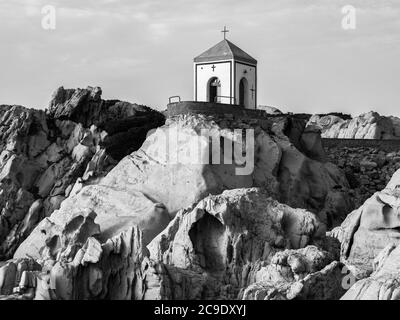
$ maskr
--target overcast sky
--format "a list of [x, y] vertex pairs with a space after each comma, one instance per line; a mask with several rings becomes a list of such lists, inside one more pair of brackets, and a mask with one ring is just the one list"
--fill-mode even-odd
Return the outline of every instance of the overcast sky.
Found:
[[[226, 37], [258, 60], [258, 104], [276, 106], [284, 111], [318, 113], [338, 111], [356, 114], [374, 110], [380, 113], [400, 116], [400, 0], [321, 0], [317, 1], [305, 0], [145, 0], [68, 0], [63, 1], [37, 0], [0, 0], [0, 104], [18, 104], [38, 108], [46, 108], [52, 92], [61, 85], [67, 88], [98, 86], [103, 88], [103, 99], [115, 98], [144, 104], [164, 110], [170, 95], [181, 95], [184, 100], [193, 100], [193, 58], [218, 42], [222, 39], [221, 30], [225, 24], [230, 31]], [[343, 30], [341, 8], [350, 4], [356, 8], [357, 25], [355, 30]], [[56, 9], [56, 30], [43, 30], [41, 9], [45, 5], [54, 5]]]

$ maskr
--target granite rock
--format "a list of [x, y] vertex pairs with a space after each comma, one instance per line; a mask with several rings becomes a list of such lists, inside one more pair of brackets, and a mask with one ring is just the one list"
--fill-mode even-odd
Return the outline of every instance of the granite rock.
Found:
[[63, 200], [67, 198], [77, 182], [82, 186], [93, 183], [110, 171], [122, 157], [138, 149], [145, 139], [148, 131], [164, 123], [164, 117], [158, 112], [146, 107], [115, 100], [101, 100], [101, 88], [73, 89], [65, 89], [61, 87], [54, 94], [47, 111], [29, 109], [19, 106], [0, 105], [0, 259], [10, 258], [19, 245], [36, 225], [43, 219], [59, 208]]

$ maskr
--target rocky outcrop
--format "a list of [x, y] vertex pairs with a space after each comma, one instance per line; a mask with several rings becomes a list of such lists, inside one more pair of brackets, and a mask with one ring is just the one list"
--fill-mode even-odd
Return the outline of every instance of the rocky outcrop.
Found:
[[[13, 252], [13, 258], [2, 263], [5, 267], [0, 276], [3, 299], [147, 299], [276, 298], [336, 298], [342, 294], [337, 247], [325, 235], [325, 231], [340, 223], [351, 207], [346, 178], [336, 166], [325, 161], [318, 130], [305, 129], [305, 121], [290, 116], [258, 117], [187, 115], [171, 117], [163, 127], [163, 116], [147, 108], [116, 101], [102, 101], [99, 88], [67, 90], [61, 88], [55, 93], [47, 113], [42, 113], [48, 128], [45, 135], [57, 138], [33, 158], [33, 163], [39, 159], [48, 165], [32, 179], [36, 188], [21, 188], [15, 192], [14, 231], [3, 228], [8, 240], [3, 242], [8, 257]], [[24, 274], [12, 271], [24, 260], [29, 266]], [[6, 166], [14, 174], [16, 164]], [[62, 150], [59, 157], [53, 150]]]
[[[317, 213], [320, 219], [329, 227], [340, 224], [345, 213], [351, 211], [351, 203], [347, 195], [348, 184], [343, 174], [332, 164], [313, 160], [299, 150], [292, 141], [302, 139], [289, 131], [294, 127], [288, 128], [286, 118], [275, 119], [269, 123], [261, 123], [256, 120], [233, 120], [225, 119], [219, 122], [202, 116], [183, 116], [168, 120], [166, 125], [157, 129], [145, 142], [140, 150], [125, 158], [100, 182], [112, 188], [139, 191], [155, 201], [164, 204], [172, 217], [181, 209], [196, 203], [209, 194], [218, 194], [228, 189], [256, 187], [262, 187], [278, 200], [291, 206], [305, 208]], [[243, 150], [249, 159], [242, 159], [237, 150]], [[225, 145], [231, 145], [234, 150], [231, 154], [225, 150]], [[215, 153], [209, 158], [210, 150]], [[246, 166], [238, 162], [246, 162]], [[297, 131], [301, 133], [301, 126]]]
[[47, 221], [41, 224], [42, 230], [43, 246], [40, 250], [40, 256], [36, 260], [29, 258], [14, 259], [7, 262], [0, 268], [0, 300], [61, 300], [84, 299], [105, 299], [128, 300], [140, 297], [145, 290], [144, 282], [139, 273], [142, 260], [149, 254], [143, 243], [142, 233], [138, 227], [128, 227], [122, 232], [102, 242], [97, 238], [101, 231], [99, 225], [95, 223], [96, 214], [91, 211], [70, 218], [63, 226]]
[[256, 274], [257, 282], [246, 288], [243, 295], [243, 299], [250, 300], [283, 300], [302, 299], [306, 300], [313, 299], [323, 300], [330, 299], [338, 299], [344, 294], [345, 290], [342, 285], [343, 277], [342, 272], [343, 266], [340, 262], [336, 261], [334, 255], [318, 248], [314, 246], [308, 246], [304, 248], [296, 250], [286, 250], [275, 254], [272, 259], [270, 264], [260, 269]]
[[337, 138], [360, 139], [400, 139], [400, 119], [395, 117], [388, 117], [382, 116], [375, 112], [370, 112], [366, 113], [352, 119], [344, 119], [338, 116], [332, 115], [313, 115], [310, 119], [308, 125], [319, 126], [322, 131], [322, 138]]
[[[288, 260], [293, 261], [296, 272], [305, 275], [321, 269], [333, 261], [333, 257], [326, 253], [320, 253], [316, 247], [305, 249], [304, 254], [310, 258], [308, 262], [301, 257], [296, 257], [296, 250], [283, 250], [303, 248], [314, 241], [318, 241], [325, 236], [325, 228], [312, 213], [302, 209], [293, 209], [272, 199], [263, 190], [254, 188], [225, 191], [219, 196], [210, 196], [201, 201], [194, 208], [180, 211], [164, 231], [160, 234], [148, 245], [154, 272], [160, 280], [158, 286], [153, 288], [153, 294], [164, 299], [223, 298], [233, 299], [243, 296], [243, 289], [254, 283], [267, 273], [272, 272], [268, 266], [287, 259], [287, 255], [294, 256]], [[250, 298], [249, 289], [244, 297]]]
[[114, 159], [118, 161], [128, 154], [139, 149], [146, 137], [149, 130], [161, 126], [164, 122], [164, 117], [161, 113], [144, 106], [116, 100], [101, 100], [101, 91], [100, 87], [84, 89], [65, 89], [61, 86], [53, 95], [49, 107], [48, 113], [50, 117], [60, 120], [68, 120], [81, 124], [85, 127], [89, 127], [94, 126], [106, 133], [100, 143], [101, 147]]
[[259, 105], [257, 108], [258, 110], [262, 110], [266, 112], [268, 114], [276, 115], [280, 115], [283, 114], [282, 111], [277, 108], [270, 106]]
[[356, 282], [342, 298], [342, 300], [400, 300], [400, 286], [399, 282], [400, 274], [400, 247], [393, 244], [389, 244], [378, 254], [374, 260], [373, 267], [373, 272], [369, 277]]
[[94, 185], [90, 185], [83, 188], [78, 194], [71, 196], [61, 204], [60, 209], [55, 211], [50, 217], [42, 220], [23, 243], [19, 246], [14, 255], [14, 259], [28, 256], [38, 259], [42, 258], [42, 251], [48, 244], [50, 235], [48, 231], [49, 227], [59, 230], [63, 230], [68, 222], [75, 219], [80, 220], [83, 214], [91, 213], [96, 215], [96, 222], [99, 226], [100, 230], [97, 235], [100, 240], [105, 241], [115, 236], [131, 227], [139, 227], [142, 231], [145, 244], [148, 243], [167, 226], [170, 220], [168, 213], [163, 205], [155, 203], [138, 192], [129, 192], [117, 191], [113, 189], [102, 186]]
[[0, 259], [11, 257], [18, 246], [44, 217], [48, 216], [60, 206], [61, 202], [69, 196], [75, 186], [95, 183], [99, 177], [104, 176], [122, 157], [139, 148], [143, 142], [149, 130], [163, 124], [165, 120], [161, 114], [148, 108], [124, 102], [101, 100], [101, 88], [73, 89], [65, 89], [61, 87], [54, 94], [48, 111], [29, 109], [19, 106], [0, 106], [0, 205], [1, 209], [0, 222]]
[[370, 198], [358, 209], [352, 212], [340, 226], [332, 231], [332, 235], [338, 238], [342, 245], [341, 248], [342, 261], [349, 265], [355, 277], [359, 279], [369, 276], [374, 270], [374, 261], [385, 247], [389, 244], [399, 244], [400, 235], [399, 232], [400, 221], [398, 216], [399, 204], [399, 189], [400, 183], [399, 177], [400, 173], [398, 170], [384, 190], [376, 193]]
[[[167, 299], [253, 298], [254, 286], [264, 285], [268, 277], [270, 285], [280, 290], [283, 278], [305, 296], [312, 298], [336, 296], [340, 281], [338, 276], [339, 264], [334, 261], [336, 255], [310, 244], [320, 244], [325, 238], [325, 227], [314, 214], [303, 209], [293, 209], [270, 198], [264, 190], [255, 188], [225, 191], [220, 195], [207, 197], [190, 209], [181, 210], [163, 231], [151, 241], [146, 249], [144, 234], [138, 226], [126, 224], [121, 230], [118, 219], [110, 219], [107, 223], [91, 209], [61, 216], [58, 212], [43, 220], [19, 249], [13, 259], [6, 262], [0, 267], [0, 299], [14, 300], [31, 299]], [[310, 291], [309, 286], [318, 286], [318, 290]], [[107, 230], [112, 224], [118, 227], [110, 229], [114, 231]], [[304, 283], [302, 290], [299, 283]]]

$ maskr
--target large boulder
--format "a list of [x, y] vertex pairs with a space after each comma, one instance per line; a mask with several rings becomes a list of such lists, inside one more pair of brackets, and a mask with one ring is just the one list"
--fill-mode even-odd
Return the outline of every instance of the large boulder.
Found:
[[[63, 202], [61, 208], [40, 223], [18, 249], [13, 260], [8, 261], [0, 274], [0, 281], [6, 289], [0, 299], [175, 299], [255, 298], [252, 287], [265, 286], [265, 279], [269, 277], [268, 287], [283, 293], [281, 280], [285, 277], [286, 287], [293, 287], [297, 298], [334, 298], [340, 290], [339, 285], [340, 263], [334, 261], [338, 255], [327, 242], [325, 225], [319, 221], [315, 214], [304, 209], [294, 209], [271, 198], [265, 189], [257, 188], [224, 191], [221, 195], [211, 195], [187, 209], [180, 210], [165, 229], [159, 222], [162, 216], [168, 218], [168, 212], [140, 194], [128, 194], [129, 198], [119, 191], [109, 194], [110, 190], [99, 186], [88, 186]], [[36, 265], [35, 269], [29, 268], [23, 278], [17, 275], [14, 266], [28, 258]], [[106, 204], [107, 199], [120, 200]], [[156, 237], [145, 247], [149, 240], [158, 233]], [[329, 246], [332, 253], [326, 251]], [[255, 294], [258, 298], [263, 294]]]
[[353, 268], [353, 272], [357, 279], [365, 277], [373, 272], [373, 262], [381, 251], [389, 244], [400, 244], [400, 234], [399, 230], [400, 224], [398, 213], [400, 206], [400, 192], [399, 188], [400, 184], [400, 171], [397, 171], [384, 190], [376, 193], [370, 198], [358, 209], [349, 214], [341, 226], [332, 230], [331, 235], [337, 237], [341, 242], [342, 246], [341, 250], [342, 260], [348, 264]]
[[[291, 206], [305, 208], [316, 212], [324, 223], [329, 227], [340, 224], [351, 207], [351, 203], [346, 192], [348, 185], [346, 178], [333, 164], [311, 159], [295, 146], [285, 133], [285, 129], [278, 120], [268, 129], [264, 129], [257, 121], [234, 123], [224, 119], [224, 126], [201, 116], [185, 116], [169, 120], [166, 125], [155, 130], [147, 139], [140, 150], [126, 157], [100, 182], [117, 190], [121, 184], [133, 190], [141, 191], [150, 198], [165, 205], [172, 217], [181, 209], [199, 201], [209, 194], [218, 194], [227, 189], [257, 187], [262, 187], [278, 200]], [[239, 162], [242, 150], [246, 153], [245, 167]], [[234, 157], [225, 149], [227, 145], [234, 145]], [[212, 158], [208, 153], [212, 148], [213, 152]], [[313, 140], [308, 140], [310, 145], [314, 145]], [[216, 153], [217, 160], [213, 159]], [[246, 132], [246, 137], [241, 136]]]
[[[186, 283], [197, 284], [189, 290], [193, 292], [186, 296], [188, 289], [179, 285], [179, 295], [175, 294], [171, 297], [166, 294], [172, 290], [163, 291], [158, 293], [162, 298], [190, 298], [193, 293], [207, 295], [208, 298], [236, 298], [241, 296], [244, 288], [256, 281], [258, 271], [271, 262], [275, 254], [286, 249], [295, 249], [302, 248], [315, 241], [325, 236], [325, 228], [312, 213], [302, 209], [295, 209], [271, 199], [266, 192], [261, 189], [254, 188], [224, 191], [221, 195], [208, 197], [199, 202], [194, 208], [180, 211], [166, 229], [155, 238], [148, 246], [150, 253], [150, 259], [158, 263], [162, 263], [173, 275], [166, 278], [162, 270], [157, 272], [160, 279], [159, 290], [165, 286], [174, 288], [174, 277], [190, 277], [198, 280]], [[327, 258], [322, 264], [326, 265], [331, 261]]]
[[[18, 249], [13, 260], [6, 262], [0, 270], [0, 285], [4, 299], [169, 299], [241, 298], [245, 288], [262, 279], [269, 264], [286, 260], [296, 273], [305, 277], [328, 267], [322, 274], [334, 274], [333, 255], [312, 246], [300, 251], [295, 251], [314, 243], [320, 243], [325, 237], [325, 227], [312, 212], [302, 209], [294, 209], [269, 197], [265, 190], [253, 188], [224, 191], [221, 195], [207, 197], [191, 208], [180, 211], [164, 230], [150, 242], [146, 249], [146, 226], [155, 226], [157, 221], [149, 218], [144, 222], [146, 212], [138, 212], [136, 217], [132, 214], [132, 222], [126, 217], [115, 215], [121, 207], [101, 207], [105, 204], [95, 204], [100, 198], [93, 199], [92, 194], [86, 194], [86, 209], [74, 208], [73, 203], [83, 203], [84, 192], [77, 194], [78, 198], [64, 201], [60, 209], [50, 217], [43, 220]], [[25, 277], [18, 276], [16, 267], [19, 261], [29, 261], [36, 267], [25, 268]], [[321, 275], [315, 274], [310, 282], [322, 285]], [[147, 204], [135, 199], [138, 208], [145, 208]], [[281, 258], [277, 258], [278, 252], [282, 252]], [[121, 203], [122, 207], [130, 205]]]
[[343, 265], [339, 262], [335, 260], [335, 255], [319, 248], [315, 246], [308, 246], [304, 248], [295, 250], [287, 250], [276, 253], [269, 264], [258, 271], [256, 275], [257, 281], [246, 288], [243, 295], [243, 299], [250, 300], [281, 300], [304, 299], [316, 299], [320, 300], [333, 299], [337, 299], [341, 297], [345, 291], [342, 285], [342, 281], [343, 277], [342, 273]]
[[141, 277], [140, 270], [144, 258], [149, 255], [144, 245], [141, 231], [136, 227], [131, 227], [104, 242], [98, 240], [95, 233], [101, 230], [91, 219], [95, 219], [95, 214], [88, 214], [84, 223], [78, 224], [75, 218], [70, 220], [63, 230], [58, 230], [56, 226], [49, 226], [48, 230], [53, 234], [44, 249], [40, 261], [29, 258], [9, 260], [0, 269], [0, 300], [44, 300], [103, 299], [124, 300], [141, 299], [146, 289], [146, 281]]
[[61, 204], [60, 209], [55, 211], [50, 217], [45, 219], [35, 228], [24, 242], [19, 246], [14, 255], [14, 258], [31, 257], [38, 259], [42, 256], [42, 250], [48, 246], [50, 233], [49, 226], [53, 229], [62, 230], [67, 229], [66, 224], [70, 221], [82, 220], [81, 216], [85, 213], [90, 212], [96, 215], [96, 222], [99, 226], [98, 238], [103, 241], [111, 238], [132, 227], [140, 227], [143, 233], [143, 238], [146, 245], [167, 226], [170, 220], [168, 213], [163, 205], [155, 203], [139, 192], [126, 192], [102, 186], [95, 185], [91, 185], [83, 188], [78, 194], [71, 196]]
[[[325, 226], [330, 227], [340, 222], [349, 205], [346, 193], [346, 179], [332, 164], [320, 162], [309, 158], [297, 149], [283, 132], [283, 128], [278, 121], [267, 132], [258, 125], [242, 122], [240, 130], [232, 130], [232, 125], [221, 126], [214, 122], [203, 117], [191, 116], [171, 120], [164, 126], [150, 133], [143, 145], [139, 150], [126, 157], [105, 176], [86, 186], [83, 179], [91, 177], [91, 169], [96, 168], [96, 161], [105, 153], [96, 153], [88, 165], [85, 174], [72, 185], [58, 184], [59, 188], [68, 188], [68, 197], [49, 219], [62, 225], [62, 219], [87, 209], [93, 210], [97, 215], [100, 226], [106, 238], [132, 225], [139, 225], [143, 232], [145, 241], [149, 242], [163, 229], [179, 210], [196, 204], [209, 194], [218, 194], [227, 189], [259, 187], [280, 201], [294, 207], [301, 207], [315, 212]], [[35, 235], [40, 234], [39, 227], [18, 250], [16, 257], [27, 255], [37, 256], [37, 248], [41, 248], [44, 244], [29, 245], [38, 241]], [[211, 148], [224, 159], [219, 163], [211, 155], [211, 165], [207, 152]], [[44, 195], [49, 191], [48, 183], [41, 183], [39, 191]], [[233, 155], [225, 151], [228, 143], [233, 144]], [[245, 165], [239, 162], [243, 149], [246, 153]], [[206, 157], [195, 159], [196, 151], [199, 156], [203, 151]], [[47, 173], [42, 180], [52, 182]], [[243, 139], [243, 128], [248, 135]], [[199, 150], [193, 150], [193, 146], [199, 146]], [[168, 140], [171, 136], [177, 138]]]

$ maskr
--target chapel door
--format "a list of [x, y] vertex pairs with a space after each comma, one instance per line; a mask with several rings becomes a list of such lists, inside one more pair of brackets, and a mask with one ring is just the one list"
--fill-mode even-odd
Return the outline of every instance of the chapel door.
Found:
[[210, 79], [209, 84], [209, 89], [208, 87], [209, 95], [209, 102], [218, 102], [218, 98], [220, 85], [220, 82], [217, 77]]

